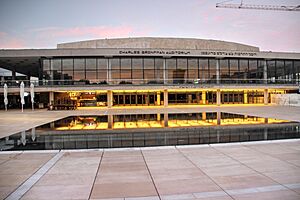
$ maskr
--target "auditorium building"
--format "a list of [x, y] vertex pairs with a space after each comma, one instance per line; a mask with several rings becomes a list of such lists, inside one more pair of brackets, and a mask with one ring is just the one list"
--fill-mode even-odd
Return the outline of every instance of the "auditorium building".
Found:
[[[0, 68], [8, 70], [9, 75], [0, 75], [0, 99], [3, 103], [3, 85], [7, 83], [8, 87], [9, 108], [20, 107], [19, 86], [23, 80], [25, 87], [25, 91], [29, 92], [29, 85], [34, 82], [35, 88], [35, 108], [72, 109], [80, 107], [93, 107], [154, 106], [160, 106], [165, 107], [187, 105], [214, 105], [221, 106], [227, 104], [239, 105], [244, 104], [267, 104], [272, 103], [272, 94], [298, 93], [300, 81], [300, 53], [295, 53], [260, 51], [258, 47], [238, 43], [212, 40], [177, 38], [157, 38], [145, 37], [138, 38], [102, 39], [58, 44], [56, 49], [16, 49], [12, 50], [4, 49], [0, 50]], [[31, 107], [30, 97], [27, 95], [25, 106]]]

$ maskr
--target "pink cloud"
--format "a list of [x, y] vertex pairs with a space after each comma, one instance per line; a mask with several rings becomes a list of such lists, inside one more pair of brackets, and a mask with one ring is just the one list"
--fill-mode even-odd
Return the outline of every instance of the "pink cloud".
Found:
[[81, 27], [61, 28], [46, 28], [39, 30], [36, 31], [39, 32], [43, 32], [41, 33], [55, 38], [58, 37], [95, 37], [99, 38], [108, 37], [106, 38], [113, 37], [121, 37], [128, 36], [136, 31], [130, 26], [119, 26], [115, 27], [107, 26], [84, 26], [86, 27]]
[[5, 48], [23, 48], [25, 47], [25, 43], [22, 39], [14, 37], [15, 36], [11, 36], [4, 32], [0, 32], [0, 48], [4, 49]]
[[0, 39], [5, 36], [8, 35], [4, 32], [0, 32]]

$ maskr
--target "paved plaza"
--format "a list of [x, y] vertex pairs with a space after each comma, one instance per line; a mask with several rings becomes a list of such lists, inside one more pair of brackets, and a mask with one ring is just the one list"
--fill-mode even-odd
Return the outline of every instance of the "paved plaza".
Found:
[[[268, 141], [222, 144], [181, 146], [117, 149], [41, 151], [0, 152], [0, 199], [74, 199], [153, 200], [163, 199], [170, 200], [213, 199], [219, 200], [236, 199], [288, 199], [300, 199], [300, 139], [288, 140]], [[74, 111], [54, 111], [38, 110], [34, 111], [26, 110], [22, 114], [20, 110], [0, 111], [0, 136], [4, 137], [23, 130], [71, 115], [121, 114], [169, 112], [169, 113], [215, 111], [228, 112], [298, 121], [300, 121], [300, 108], [292, 107], [268, 106], [221, 106], [199, 107], [187, 106], [189, 107], [153, 108], [137, 108], [133, 109], [115, 108], [110, 110], [104, 109], [81, 109]]]
[[284, 141], [206, 145], [168, 147], [124, 149], [94, 150], [28, 152], [1, 152], [0, 157], [0, 198], [15, 199], [19, 197], [23, 199], [99, 199], [154, 200], [162, 199], [171, 200], [178, 199], [182, 200], [203, 199], [268, 199], [272, 200], [277, 199], [300, 199], [300, 140], [288, 140]]

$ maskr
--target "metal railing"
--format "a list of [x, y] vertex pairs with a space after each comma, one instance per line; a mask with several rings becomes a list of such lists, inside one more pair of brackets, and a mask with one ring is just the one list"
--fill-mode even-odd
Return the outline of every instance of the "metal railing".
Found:
[[224, 85], [228, 84], [247, 85], [257, 84], [258, 85], [268, 84], [273, 85], [300, 85], [300, 80], [296, 79], [275, 79], [277, 80], [271, 79], [222, 79], [218, 80], [214, 79], [168, 79], [164, 80], [150, 79], [115, 79], [107, 81], [99, 81], [99, 82], [87, 80], [4, 80], [0, 81], [0, 86], [2, 86], [6, 83], [8, 87], [19, 87], [21, 82], [24, 82], [24, 86], [30, 86], [31, 82], [37, 87], [66, 87], [70, 86], [74, 87], [79, 86], [103, 86], [126, 85], [131, 85], [136, 86], [140, 85], [142, 86], [151, 85], [166, 85], [170, 86], [175, 85]]

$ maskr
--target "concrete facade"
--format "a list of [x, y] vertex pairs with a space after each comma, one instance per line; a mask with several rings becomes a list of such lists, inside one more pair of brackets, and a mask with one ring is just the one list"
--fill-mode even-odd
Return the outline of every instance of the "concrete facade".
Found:
[[127, 38], [107, 39], [103, 39], [84, 41], [65, 43], [58, 44], [57, 47], [59, 49], [76, 49], [81, 48], [85, 49], [94, 48], [98, 49], [99, 48], [129, 48], [162, 49], [186, 49], [191, 50], [191, 49], [195, 50], [199, 49], [204, 50], [218, 50], [241, 51], [248, 51], [255, 52], [260, 51], [258, 47], [242, 44], [231, 42], [222, 41], [214, 40], [194, 39], [190, 38], [164, 38], [144, 37], [139, 38]]

